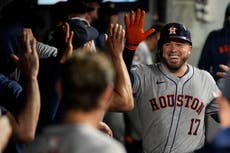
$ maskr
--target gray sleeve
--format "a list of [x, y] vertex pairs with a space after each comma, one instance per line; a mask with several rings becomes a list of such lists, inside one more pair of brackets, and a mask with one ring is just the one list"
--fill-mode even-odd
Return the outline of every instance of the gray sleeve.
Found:
[[131, 72], [133, 75], [134, 80], [133, 85], [133, 94], [137, 94], [137, 91], [140, 95], [141, 91], [140, 85], [141, 83], [141, 73], [140, 72], [142, 71], [140, 67], [142, 65], [140, 64], [138, 65], [133, 66], [132, 65]]
[[217, 85], [217, 84], [213, 78], [209, 73], [207, 73], [209, 80], [210, 83], [209, 90], [210, 103], [208, 105], [206, 110], [206, 114], [210, 115], [218, 112], [219, 109], [215, 99], [218, 95], [219, 93], [220, 95], [220, 90]]
[[55, 56], [57, 56], [57, 48], [52, 46], [50, 46], [41, 42], [36, 41], [36, 47], [38, 54], [39, 58], [57, 57]]

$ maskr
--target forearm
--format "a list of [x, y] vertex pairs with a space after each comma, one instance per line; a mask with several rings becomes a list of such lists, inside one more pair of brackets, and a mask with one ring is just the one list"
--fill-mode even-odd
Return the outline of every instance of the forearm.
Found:
[[113, 57], [112, 60], [116, 73], [116, 77], [114, 90], [112, 100], [109, 109], [111, 111], [121, 111], [121, 112], [125, 111], [129, 111], [133, 109], [134, 105], [132, 93], [131, 83], [129, 75], [125, 64], [123, 60], [122, 55], [118, 55], [117, 57]]
[[36, 129], [40, 111], [40, 94], [39, 89], [38, 82], [36, 77], [26, 78], [27, 83], [24, 89], [24, 97], [23, 102], [24, 102], [19, 113], [15, 118], [15, 120], [11, 118], [11, 122], [13, 126], [13, 137], [17, 140], [21, 142], [27, 142], [33, 140], [35, 135]]

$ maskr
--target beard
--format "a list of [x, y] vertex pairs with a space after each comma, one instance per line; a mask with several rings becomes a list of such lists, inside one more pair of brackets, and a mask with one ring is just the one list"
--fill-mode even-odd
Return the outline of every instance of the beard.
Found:
[[165, 66], [171, 71], [173, 72], [177, 71], [187, 62], [188, 58], [188, 56], [183, 57], [179, 63], [177, 64], [172, 64], [168, 62], [166, 58], [162, 56], [162, 61]]

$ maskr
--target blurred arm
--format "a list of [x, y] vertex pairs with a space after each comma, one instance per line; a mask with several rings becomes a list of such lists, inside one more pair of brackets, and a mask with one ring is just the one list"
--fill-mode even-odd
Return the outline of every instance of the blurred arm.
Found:
[[13, 116], [11, 113], [7, 113], [7, 117], [8, 116], [13, 129], [13, 138], [21, 142], [26, 141], [30, 141], [34, 139], [36, 129], [40, 111], [40, 94], [37, 77], [38, 73], [39, 65], [39, 61], [36, 48], [36, 41], [32, 34], [31, 30], [25, 30], [23, 31], [23, 35], [21, 38], [19, 42], [19, 52], [18, 56], [14, 55], [12, 55], [13, 60], [14, 59], [18, 66], [21, 71], [22, 76], [22, 84], [23, 88], [22, 95], [22, 101], [23, 103], [17, 116]]

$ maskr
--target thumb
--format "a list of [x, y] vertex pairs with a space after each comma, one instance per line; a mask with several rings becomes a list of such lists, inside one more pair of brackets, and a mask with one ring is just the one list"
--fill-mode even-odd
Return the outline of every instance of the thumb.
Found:
[[10, 57], [13, 61], [17, 64], [19, 60], [19, 57], [14, 54], [11, 54]]
[[151, 28], [145, 32], [144, 35], [145, 39], [147, 37], [155, 31], [155, 29]]
[[108, 39], [108, 35], [106, 34], [104, 34], [104, 42], [106, 43]]

